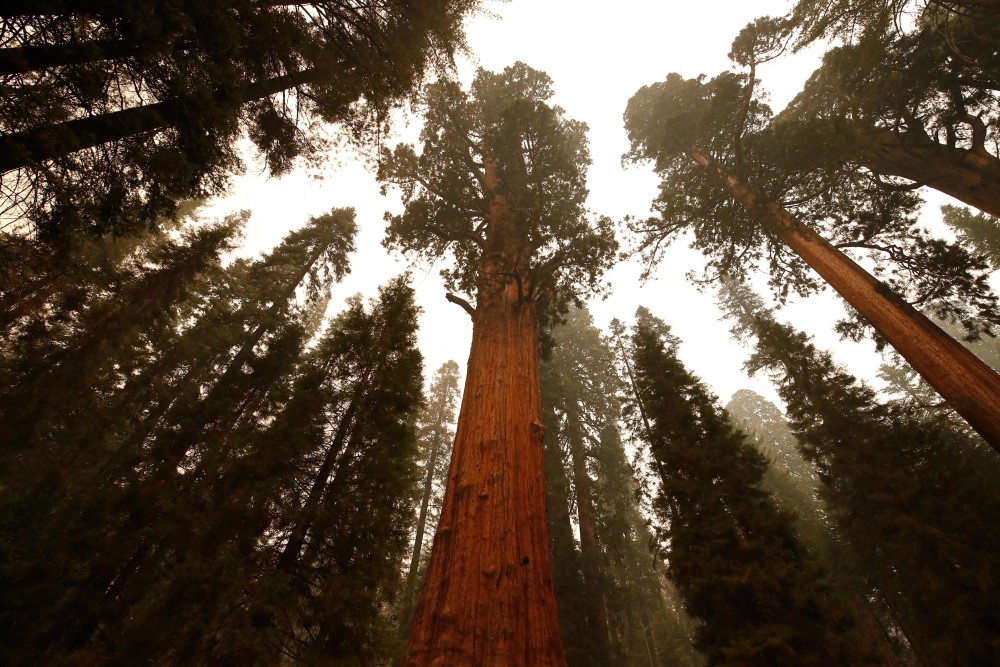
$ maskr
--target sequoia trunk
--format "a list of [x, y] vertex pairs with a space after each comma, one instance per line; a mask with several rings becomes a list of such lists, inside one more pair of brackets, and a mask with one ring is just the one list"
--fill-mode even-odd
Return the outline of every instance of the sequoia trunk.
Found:
[[982, 148], [965, 149], [948, 147], [918, 133], [902, 133], [886, 130], [863, 138], [864, 146], [861, 156], [861, 163], [878, 173], [903, 177], [928, 186], [991, 215], [1000, 216], [1000, 160]]
[[408, 667], [483, 666], [549, 667], [565, 665], [554, 594], [547, 533], [538, 368], [538, 324], [534, 303], [525, 299], [523, 289], [489, 253], [483, 263], [465, 388], [445, 496], [423, 591], [418, 604], [403, 665]]
[[693, 160], [719, 177], [733, 196], [744, 206], [760, 214], [762, 224], [775, 233], [873, 326], [910, 364], [991, 446], [1000, 451], [1000, 376], [890, 289], [776, 203], [759, 198], [742, 182], [705, 155], [693, 151], [688, 154]]

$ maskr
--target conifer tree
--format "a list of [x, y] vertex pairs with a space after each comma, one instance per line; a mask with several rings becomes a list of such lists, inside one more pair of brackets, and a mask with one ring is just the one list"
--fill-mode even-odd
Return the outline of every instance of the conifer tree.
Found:
[[748, 365], [751, 370], [765, 369], [773, 374], [804, 455], [817, 467], [829, 509], [899, 624], [920, 664], [982, 665], [997, 661], [998, 617], [996, 613], [998, 534], [993, 518], [998, 510], [995, 490], [1000, 469], [996, 453], [971, 436], [898, 403], [880, 403], [873, 391], [835, 365], [828, 354], [817, 351], [806, 336], [777, 321], [747, 287], [733, 284], [723, 292], [723, 305], [735, 322], [734, 334], [756, 340], [756, 351]]
[[968, 208], [946, 205], [941, 208], [943, 220], [958, 236], [961, 241], [972, 248], [986, 259], [994, 271], [1000, 270], [1000, 222], [997, 218], [982, 214], [977, 214]]
[[78, 541], [96, 538], [93, 525], [80, 524], [68, 518], [80, 508], [69, 499], [79, 493], [96, 494], [93, 477], [114, 445], [115, 420], [131, 416], [115, 398], [141, 368], [155, 342], [193, 313], [187, 300], [203, 291], [203, 280], [219, 278], [222, 252], [230, 249], [239, 224], [233, 220], [225, 224], [204, 227], [186, 235], [180, 242], [156, 238], [133, 257], [90, 275], [91, 280], [67, 285], [61, 295], [50, 300], [52, 307], [32, 316], [29, 324], [12, 331], [11, 345], [4, 347], [3, 373], [5, 390], [0, 398], [0, 417], [3, 421], [3, 490], [0, 496], [5, 524], [3, 581], [5, 593], [12, 595], [2, 603], [5, 629], [3, 644], [30, 647], [51, 618], [31, 626], [32, 613], [67, 595], [48, 575], [73, 577], [82, 569]]
[[677, 358], [677, 342], [666, 325], [640, 308], [630, 346], [638, 401], [642, 403], [649, 424], [648, 443], [660, 484], [654, 503], [662, 528], [670, 574], [684, 598], [689, 612], [704, 622], [698, 633], [698, 644], [711, 664], [809, 665], [878, 663], [876, 654], [855, 634], [853, 617], [828, 599], [826, 576], [797, 539], [790, 516], [777, 508], [760, 486], [766, 467], [765, 459], [730, 422], [713, 397]]
[[[426, 402], [418, 418], [418, 439], [422, 452], [423, 481], [410, 564], [407, 571], [404, 604], [408, 607], [412, 606], [421, 576], [421, 568], [425, 532], [433, 531], [440, 505], [451, 445], [454, 440], [454, 426], [459, 395], [459, 369], [456, 362], [449, 360], [442, 365], [435, 374], [431, 384]], [[403, 619], [404, 625], [412, 621], [409, 609]]]
[[[630, 101], [625, 116], [634, 160], [651, 160], [662, 177], [657, 217], [633, 227], [642, 234], [641, 244], [655, 261], [662, 246], [687, 228], [695, 233], [694, 245], [707, 255], [709, 272], [743, 275], [753, 266], [767, 263], [773, 288], [783, 298], [793, 291], [808, 293], [819, 286], [806, 267], [812, 268], [856, 310], [863, 323], [844, 323], [842, 331], [859, 335], [870, 327], [880, 340], [892, 345], [992, 445], [1000, 449], [1000, 377], [913, 307], [932, 304], [936, 316], [961, 321], [971, 335], [990, 332], [997, 323], [996, 297], [989, 288], [982, 260], [968, 254], [961, 246], [930, 237], [914, 225], [912, 213], [918, 203], [910, 192], [883, 188], [876, 175], [855, 170], [836, 170], [831, 174], [821, 168], [789, 169], [787, 159], [775, 159], [785, 148], [769, 129], [770, 112], [757, 93], [756, 67], [780, 49], [772, 33], [751, 25], [734, 41], [732, 58], [749, 70], [744, 75], [726, 72], [709, 81], [669, 75], [666, 81], [642, 88]], [[875, 264], [879, 278], [868, 273], [842, 251], [850, 248], [863, 250]]]
[[230, 173], [242, 165], [235, 142], [245, 131], [274, 174], [288, 171], [297, 156], [318, 159], [329, 145], [317, 130], [320, 123], [337, 123], [358, 137], [378, 126], [386, 111], [413, 91], [428, 68], [447, 63], [462, 43], [462, 18], [477, 6], [476, 0], [362, 3], [348, 1], [275, 3], [252, 0], [153, 1], [140, 3], [99, 0], [85, 3], [21, 3], [0, 21], [0, 66], [7, 92], [0, 106], [0, 169], [4, 176], [2, 195], [8, 205], [19, 206], [43, 237], [56, 238], [73, 229], [124, 232], [173, 214], [176, 199], [220, 194]]
[[564, 664], [552, 585], [545, 516], [541, 420], [538, 383], [538, 318], [597, 286], [597, 278], [613, 257], [615, 244], [608, 220], [592, 221], [585, 211], [586, 128], [546, 102], [553, 94], [548, 76], [519, 63], [498, 74], [479, 70], [469, 93], [450, 80], [434, 84], [425, 90], [426, 119], [419, 156], [411, 145], [384, 152], [379, 178], [402, 188], [406, 205], [403, 214], [389, 217], [388, 244], [429, 259], [451, 253], [456, 267], [444, 273], [450, 289], [474, 294], [475, 306], [453, 294], [448, 299], [463, 305], [473, 318], [473, 341], [451, 468], [424, 589], [416, 610], [404, 665], [429, 665], [436, 662], [477, 663], [488, 660], [544, 666]]
[[[25, 530], [47, 537], [51, 558], [30, 556], [15, 562], [35, 568], [29, 605], [14, 624], [27, 655], [71, 653], [87, 649], [98, 628], [105, 641], [150, 598], [165, 562], [173, 562], [192, 533], [186, 526], [202, 499], [198, 482], [207, 462], [227, 448], [240, 429], [252, 429], [265, 414], [273, 391], [296, 364], [299, 353], [318, 321], [316, 310], [325, 306], [327, 285], [346, 271], [346, 257], [353, 246], [353, 210], [336, 210], [297, 231], [262, 261], [236, 263], [192, 304], [181, 305], [186, 297], [153, 269], [133, 289], [142, 309], [167, 320], [154, 337], [126, 338], [117, 351], [124, 360], [133, 355], [138, 371], [124, 378], [95, 376], [95, 390], [106, 402], [93, 404], [105, 422], [102, 428], [87, 429], [78, 437], [69, 429], [65, 438], [32, 446], [36, 456], [48, 446], [53, 469], [60, 472], [61, 487], [38, 488], [28, 497], [45, 499], [47, 509], [11, 531], [12, 543], [21, 544]], [[118, 344], [120, 329], [100, 320], [79, 330], [77, 336], [98, 351]], [[124, 293], [106, 297], [117, 317], [128, 319], [128, 283]], [[45, 422], [29, 415], [17, 418], [35, 433], [44, 433]], [[145, 283], [153, 294], [168, 292], [162, 301], [142, 298]], [[293, 306], [298, 289], [305, 290], [305, 307]], [[27, 368], [45, 368], [38, 359], [26, 354]], [[40, 382], [39, 374], [25, 373], [27, 380]], [[72, 402], [62, 410], [73, 416]], [[82, 451], [73, 446], [89, 442]]]
[[327, 660], [385, 661], [392, 644], [394, 623], [385, 612], [402, 594], [401, 568], [408, 539], [415, 478], [415, 414], [420, 398], [422, 360], [415, 346], [416, 315], [412, 292], [402, 277], [387, 284], [368, 308], [356, 299], [334, 321], [300, 366], [286, 401], [265, 433], [251, 434], [244, 449], [216, 464], [222, 467], [214, 491], [217, 505], [236, 518], [251, 510], [252, 521], [220, 522], [243, 530], [223, 529], [220, 555], [218, 547], [201, 550], [212, 555], [214, 568], [223, 573], [233, 560], [244, 565], [215, 596], [208, 627], [194, 627], [189, 652], [207, 664], [274, 663], [283, 655], [305, 665]]
[[553, 541], [553, 561], [558, 584], [562, 567], [571, 570], [578, 590], [566, 591], [572, 598], [560, 604], [561, 623], [577, 630], [564, 640], [570, 665], [603, 665], [696, 664], [697, 658], [684, 631], [684, 621], [677, 617], [666, 598], [662, 570], [657, 570], [650, 548], [652, 537], [637, 507], [638, 484], [626, 456], [620, 426], [622, 388], [611, 347], [601, 335], [586, 309], [571, 309], [564, 322], [552, 330], [553, 348], [542, 364], [542, 390], [547, 437], [554, 452], [553, 464], [566, 467], [546, 474], [555, 478], [555, 487], [563, 489], [561, 497], [552, 498], [560, 507], [573, 506], [579, 529], [579, 549], [571, 540], [566, 546]]
[[858, 621], [858, 631], [866, 640], [880, 646], [887, 664], [907, 664], [912, 662], [912, 654], [901, 637], [903, 633], [890, 608], [886, 606], [845, 535], [830, 519], [830, 512], [820, 494], [820, 481], [815, 469], [801, 454], [798, 441], [780, 409], [765, 398], [749, 390], [738, 390], [725, 408], [736, 426], [747, 433], [754, 445], [768, 460], [769, 464], [760, 486], [769, 493], [778, 507], [794, 516], [797, 534], [812, 556], [821, 562], [828, 574], [831, 596], [844, 604], [850, 605]]

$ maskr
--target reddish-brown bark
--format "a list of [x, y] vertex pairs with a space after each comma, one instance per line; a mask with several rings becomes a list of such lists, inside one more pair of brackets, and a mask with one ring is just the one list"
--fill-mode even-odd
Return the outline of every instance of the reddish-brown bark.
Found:
[[689, 156], [702, 167], [713, 172], [744, 207], [757, 213], [764, 225], [776, 234], [872, 325], [910, 364], [991, 446], [1000, 451], [1000, 376], [890, 289], [776, 203], [759, 197], [749, 187], [710, 158], [696, 151], [690, 151]]
[[[527, 240], [510, 227], [503, 197], [496, 194], [492, 200], [486, 250], [480, 264], [472, 342], [463, 397], [445, 495], [424, 586], [416, 611], [403, 666], [410, 667], [493, 666], [548, 667], [565, 665], [553, 586], [546, 518], [538, 364], [538, 321], [534, 303], [527, 298], [526, 272], [529, 256]], [[488, 164], [487, 179], [490, 191], [495, 187]]]

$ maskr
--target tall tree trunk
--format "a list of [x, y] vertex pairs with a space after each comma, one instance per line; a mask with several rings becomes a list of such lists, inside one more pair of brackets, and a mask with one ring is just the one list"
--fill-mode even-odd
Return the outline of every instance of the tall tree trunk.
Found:
[[[164, 129], [179, 122], [192, 106], [197, 106], [198, 100], [186, 97], [182, 97], [94, 116], [81, 118], [10, 134], [0, 136], [0, 174], [67, 155], [71, 153], [137, 135]], [[251, 83], [237, 90], [215, 90], [214, 97], [218, 102], [238, 105], [278, 93], [287, 89], [314, 81], [323, 75], [318, 67]]]
[[360, 383], [351, 401], [339, 422], [334, 437], [331, 442], [321, 465], [315, 476], [307, 498], [303, 505], [300, 519], [293, 529], [279, 558], [277, 566], [279, 570], [289, 571], [298, 560], [312, 521], [326, 490], [335, 464], [351, 430], [362, 394], [362, 387]]
[[142, 52], [143, 48], [139, 45], [127, 43], [119, 40], [94, 40], [65, 44], [51, 45], [47, 44], [0, 48], [0, 75], [23, 74], [58, 67], [87, 64], [100, 61], [125, 58]]
[[874, 133], [862, 133], [860, 162], [877, 173], [903, 177], [937, 190], [991, 215], [1000, 216], [1000, 159], [986, 151], [979, 141], [973, 149], [951, 148], [917, 132], [899, 133], [888, 129]]
[[467, 376], [446, 492], [423, 591], [417, 607], [403, 665], [410, 667], [442, 667], [446, 665], [479, 665], [547, 667], [565, 665], [553, 587], [546, 519], [538, 365], [538, 323], [534, 303], [523, 298], [524, 292], [507, 275], [507, 265], [488, 252], [482, 264]]
[[572, 462], [578, 514], [584, 580], [588, 605], [588, 621], [599, 651], [598, 661], [604, 664], [611, 664], [611, 650], [607, 617], [604, 600], [603, 580], [599, 565], [601, 554], [595, 526], [591, 482], [587, 469], [582, 427], [578, 407], [573, 397], [567, 403], [567, 420], [566, 431]]
[[422, 492], [421, 504], [416, 527], [416, 531], [410, 565], [405, 585], [404, 601], [408, 606], [413, 598], [417, 581], [417, 571], [422, 551], [422, 545], [430, 499], [432, 494], [434, 472], [436, 465], [438, 452], [442, 444], [438, 427], [435, 427], [434, 438], [427, 465], [427, 471]]
[[688, 154], [694, 161], [720, 179], [728, 190], [744, 207], [760, 216], [761, 223], [774, 233], [794, 251], [872, 325], [911, 365], [991, 446], [1000, 451], [1000, 376], [881, 282], [774, 202], [761, 198], [739, 179], [727, 173], [722, 166], [698, 151], [692, 150]]

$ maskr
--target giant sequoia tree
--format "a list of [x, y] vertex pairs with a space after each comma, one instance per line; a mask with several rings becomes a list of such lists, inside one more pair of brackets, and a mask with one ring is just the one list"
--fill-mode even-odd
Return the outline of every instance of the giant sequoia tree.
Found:
[[828, 354], [816, 350], [806, 336], [776, 321], [757, 296], [744, 286], [732, 285], [723, 294], [723, 305], [735, 322], [734, 333], [757, 342], [748, 368], [767, 370], [775, 379], [804, 456], [817, 467], [828, 509], [863, 565], [863, 572], [876, 587], [872, 595], [888, 608], [920, 664], [982, 665], [998, 662], [1000, 617], [996, 608], [1000, 532], [996, 527], [997, 499], [995, 491], [1000, 474], [1000, 459], [973, 436], [956, 430], [922, 409], [898, 403], [880, 403], [873, 391], [836, 366]]
[[288, 170], [297, 156], [321, 157], [325, 146], [316, 124], [323, 122], [342, 123], [358, 133], [380, 123], [386, 109], [411, 92], [429, 65], [446, 62], [461, 43], [461, 18], [478, 3], [474, 0], [435, 0], [431, 2], [357, 2], [353, 0], [285, 3], [241, 0], [123, 2], [98, 0], [84, 3], [26, 3], [6, 8], [0, 27], [0, 67], [5, 95], [0, 105], [0, 167], [4, 209], [19, 209], [47, 238], [75, 228], [123, 231], [172, 213], [176, 198], [219, 193], [241, 160], [234, 142], [246, 131], [274, 174]]
[[551, 79], [519, 62], [498, 74], [479, 70], [469, 93], [447, 80], [428, 87], [424, 95], [426, 114], [421, 153], [406, 144], [383, 154], [380, 179], [403, 188], [405, 212], [389, 217], [388, 244], [432, 260], [450, 252], [456, 264], [444, 274], [449, 287], [474, 296], [475, 306], [459, 296], [448, 296], [467, 310], [473, 319], [473, 339], [449, 478], [424, 589], [417, 607], [405, 664], [414, 666], [440, 663], [475, 664], [491, 661], [522, 665], [558, 665], [564, 663], [552, 586], [546, 526], [538, 368], [539, 319], [582, 293], [596, 288], [598, 276], [613, 258], [615, 244], [608, 220], [592, 221], [585, 209], [585, 170], [589, 161], [584, 124], [564, 118], [562, 110], [545, 102], [552, 96]]
[[[709, 270], [742, 275], [750, 266], [767, 263], [773, 285], [782, 297], [795, 289], [805, 293], [818, 286], [806, 267], [811, 267], [855, 309], [866, 324], [904, 356], [953, 407], [996, 447], [1000, 449], [1000, 377], [915, 309], [914, 305], [930, 305], [940, 317], [961, 320], [971, 333], [988, 332], [998, 323], [996, 300], [986, 280], [984, 263], [958, 246], [931, 237], [915, 225], [912, 214], [918, 203], [910, 192], [883, 188], [875, 175], [854, 170], [838, 171], [832, 175], [821, 169], [786, 170], [772, 157], [784, 148], [767, 126], [770, 113], [756, 92], [756, 64], [774, 52], [775, 44], [753, 25], [734, 42], [733, 57], [750, 68], [746, 76], [726, 72], [708, 81], [669, 75], [666, 81], [642, 88], [631, 98], [625, 115], [634, 160], [651, 160], [662, 177], [661, 193], [655, 204], [660, 216], [634, 226], [642, 235], [642, 244], [655, 260], [661, 246], [688, 228], [694, 232], [694, 245], [709, 257]], [[876, 264], [879, 279], [868, 273], [843, 252], [854, 248]]]
[[[950, 34], [929, 22], [920, 31], [905, 35], [870, 30], [859, 42], [830, 50], [801, 93], [777, 119], [774, 130], [789, 145], [789, 168], [822, 166], [831, 171], [867, 169], [879, 175], [901, 177], [919, 186], [931, 187], [992, 215], [1000, 215], [1000, 160], [990, 139], [996, 131], [1000, 110], [996, 98], [996, 63], [979, 63], [962, 50], [968, 46], [970, 26], [957, 35], [957, 26], [950, 26]], [[992, 45], [1000, 34], [995, 27]]]

